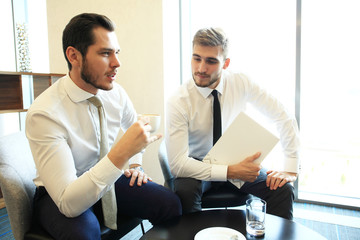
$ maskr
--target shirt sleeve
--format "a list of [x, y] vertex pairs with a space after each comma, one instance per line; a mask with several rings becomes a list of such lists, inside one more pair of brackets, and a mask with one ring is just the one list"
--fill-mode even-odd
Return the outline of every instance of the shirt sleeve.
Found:
[[102, 159], [93, 167], [78, 177], [71, 149], [69, 145], [67, 133], [62, 123], [58, 122], [48, 114], [37, 111], [28, 113], [26, 121], [26, 134], [29, 141], [38, 174], [47, 191], [59, 209], [61, 213], [68, 217], [76, 217], [82, 213], [98, 201], [114, 182], [120, 177], [122, 173], [106, 156]]
[[182, 106], [172, 98], [167, 102], [166, 130], [166, 144], [169, 163], [172, 174], [177, 177], [188, 177], [201, 180], [214, 181], [227, 181], [227, 165], [217, 165], [203, 162], [190, 157], [189, 156], [188, 129], [188, 121], [186, 112]]
[[280, 140], [282, 147], [284, 155], [284, 165], [283, 170], [290, 172], [298, 173], [300, 167], [300, 163], [298, 153], [300, 146], [299, 134], [297, 122], [295, 118], [285, 109], [284, 105], [280, 103], [277, 99], [267, 92], [254, 82], [250, 81], [244, 77], [245, 87], [248, 101], [257, 109], [266, 116], [275, 124], [280, 137]]

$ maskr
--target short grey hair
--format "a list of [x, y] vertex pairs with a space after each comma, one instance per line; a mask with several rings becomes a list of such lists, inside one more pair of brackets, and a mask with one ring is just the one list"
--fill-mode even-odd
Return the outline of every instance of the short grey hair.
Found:
[[221, 46], [224, 58], [225, 59], [227, 58], [228, 52], [228, 39], [225, 33], [222, 29], [218, 28], [205, 28], [198, 30], [194, 36], [193, 41], [193, 48], [195, 45], [206, 46]]

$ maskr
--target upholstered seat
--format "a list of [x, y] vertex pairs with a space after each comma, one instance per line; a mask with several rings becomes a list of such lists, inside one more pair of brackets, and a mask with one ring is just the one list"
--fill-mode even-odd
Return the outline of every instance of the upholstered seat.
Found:
[[[35, 166], [27, 139], [23, 132], [19, 132], [6, 136], [0, 138], [0, 185], [4, 198], [13, 234], [16, 240], [28, 239], [29, 240], [44, 240], [53, 239], [49, 234], [36, 223], [32, 222], [32, 205], [36, 187], [33, 182], [36, 173]], [[142, 220], [138, 218], [124, 217], [118, 220], [118, 230], [114, 231], [103, 226], [101, 230], [102, 232], [102, 239], [119, 239], [140, 224], [142, 224]], [[143, 226], [141, 226], [144, 234]]]

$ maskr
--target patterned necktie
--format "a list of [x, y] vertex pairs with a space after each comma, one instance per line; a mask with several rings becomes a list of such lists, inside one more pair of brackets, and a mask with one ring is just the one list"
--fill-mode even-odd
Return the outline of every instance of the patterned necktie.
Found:
[[[114, 187], [114, 185], [112, 185], [109, 191], [104, 194], [102, 198], [102, 207], [104, 218], [104, 225], [109, 228], [116, 230], [117, 228], [117, 212], [116, 197]], [[99, 160], [103, 158], [107, 154], [109, 150], [108, 142], [107, 127], [105, 115], [103, 106], [101, 100], [96, 96], [90, 97], [88, 101], [97, 107], [99, 115], [100, 125], [101, 140], [100, 141], [100, 156]]]
[[220, 102], [219, 104], [218, 94], [217, 90], [213, 90], [211, 94], [212, 94], [214, 98], [213, 105], [213, 145], [215, 145], [215, 144], [221, 136], [222, 134], [222, 130], [221, 115]]

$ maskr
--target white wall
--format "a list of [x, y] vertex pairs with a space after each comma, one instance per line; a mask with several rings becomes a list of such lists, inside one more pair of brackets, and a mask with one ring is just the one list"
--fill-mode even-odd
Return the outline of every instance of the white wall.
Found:
[[[61, 1], [47, 0], [49, 44], [50, 64], [50, 72], [55, 73], [67, 73], [67, 67], [62, 51], [62, 45], [61, 40], [62, 32], [65, 26], [72, 17], [80, 13], [87, 12], [93, 12], [106, 15], [115, 22], [117, 35], [121, 49], [120, 58], [122, 65], [119, 69], [117, 77], [117, 82], [123, 86], [129, 95], [133, 102], [135, 107], [139, 113], [158, 113], [164, 116], [164, 90], [163, 61], [163, 41], [162, 18], [162, 0], [108, 0], [104, 1], [90, 0], [65, 0]], [[144, 155], [143, 165], [145, 169], [155, 182], [163, 184], [163, 178], [157, 156], [157, 152], [160, 142], [160, 140], [148, 147]], [[164, 132], [164, 122], [163, 120], [159, 132]]]

